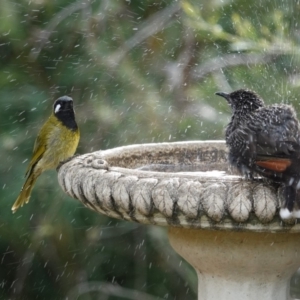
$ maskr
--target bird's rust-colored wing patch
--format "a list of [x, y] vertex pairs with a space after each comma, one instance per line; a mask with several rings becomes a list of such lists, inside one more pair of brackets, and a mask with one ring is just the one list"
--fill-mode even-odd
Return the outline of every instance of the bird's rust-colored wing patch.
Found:
[[281, 159], [275, 158], [277, 159], [272, 159], [260, 161], [256, 161], [255, 163], [259, 166], [263, 168], [277, 172], [284, 172], [291, 164], [291, 160], [289, 159]]

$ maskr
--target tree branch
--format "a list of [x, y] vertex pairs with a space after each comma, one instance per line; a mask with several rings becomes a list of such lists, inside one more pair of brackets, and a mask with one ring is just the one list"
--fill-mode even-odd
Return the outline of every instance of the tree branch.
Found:
[[191, 76], [193, 80], [198, 80], [203, 78], [209, 74], [218, 71], [223, 68], [234, 67], [234, 66], [245, 65], [250, 66], [248, 65], [266, 64], [275, 59], [278, 55], [264, 54], [260, 54], [253, 53], [249, 54], [230, 54], [219, 57], [213, 58], [205, 62], [201, 65], [191, 70]]
[[36, 41], [37, 46], [32, 48], [29, 55], [29, 59], [32, 61], [35, 61], [44, 47], [47, 42], [48, 42], [51, 35], [56, 27], [65, 19], [73, 13], [86, 7], [90, 5], [89, 1], [88, 0], [83, 2], [82, 0], [78, 0], [78, 1], [69, 5], [56, 14], [49, 23], [47, 27], [39, 33], [39, 37]]
[[174, 14], [178, 13], [181, 9], [181, 5], [179, 1], [175, 1], [170, 5], [162, 10], [149, 17], [146, 21], [141, 24], [140, 28], [135, 35], [130, 38], [121, 45], [114, 53], [109, 56], [108, 61], [109, 65], [113, 66], [117, 66], [123, 59], [128, 52], [136, 46], [145, 40], [152, 35], [153, 35], [160, 31], [168, 25], [172, 18]]

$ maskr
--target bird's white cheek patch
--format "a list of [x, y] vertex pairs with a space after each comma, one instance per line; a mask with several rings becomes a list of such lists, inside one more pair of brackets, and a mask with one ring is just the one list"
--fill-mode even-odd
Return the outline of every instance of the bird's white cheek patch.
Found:
[[56, 113], [60, 110], [61, 106], [60, 104], [57, 104], [55, 108], [55, 111], [54, 112]]

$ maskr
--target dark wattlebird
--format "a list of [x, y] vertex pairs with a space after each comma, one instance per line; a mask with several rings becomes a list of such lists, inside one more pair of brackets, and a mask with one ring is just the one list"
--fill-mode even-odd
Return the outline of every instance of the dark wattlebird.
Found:
[[253, 179], [253, 173], [257, 173], [265, 177], [283, 185], [283, 191], [285, 200], [280, 212], [281, 217], [285, 219], [293, 217], [300, 218], [300, 125], [295, 112], [292, 106], [283, 104], [278, 104], [266, 106], [260, 96], [251, 91], [242, 89], [229, 93], [218, 92], [216, 94], [226, 99], [232, 110], [232, 117], [226, 129], [225, 139], [229, 150], [229, 163], [234, 166], [243, 174], [248, 178]]
[[26, 180], [20, 193], [11, 210], [15, 212], [18, 208], [24, 204], [29, 202], [31, 191], [35, 182], [40, 174], [46, 170], [56, 168], [59, 164], [61, 162], [69, 158], [75, 153], [80, 137], [79, 129], [75, 120], [75, 114], [73, 108], [73, 99], [67, 96], [64, 96], [57, 99], [54, 104], [52, 113], [46, 122], [45, 122], [40, 131], [35, 142], [32, 158], [27, 169], [26, 176]]

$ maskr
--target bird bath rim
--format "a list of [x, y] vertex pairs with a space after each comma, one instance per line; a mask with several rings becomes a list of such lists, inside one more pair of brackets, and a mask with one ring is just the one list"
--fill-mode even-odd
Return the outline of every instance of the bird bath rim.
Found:
[[[58, 171], [58, 181], [64, 191], [72, 197], [81, 201], [84, 205], [97, 212], [114, 218], [154, 225], [217, 230], [268, 232], [300, 232], [300, 226], [292, 219], [288, 223], [281, 220], [278, 213], [282, 199], [280, 189], [259, 180], [252, 182], [245, 180], [241, 177], [233, 174], [227, 162], [227, 149], [224, 141], [189, 141], [181, 142], [130, 145], [86, 154], [75, 157], [61, 166]], [[195, 167], [205, 172], [215, 170], [226, 171], [226, 174], [215, 173], [207, 174], [199, 172], [163, 172], [139, 170], [140, 167], [152, 164]]]

